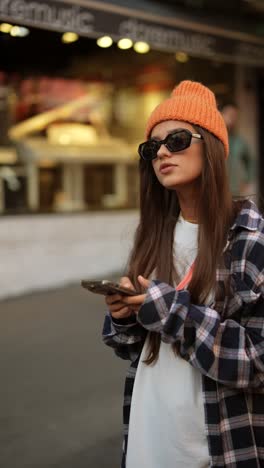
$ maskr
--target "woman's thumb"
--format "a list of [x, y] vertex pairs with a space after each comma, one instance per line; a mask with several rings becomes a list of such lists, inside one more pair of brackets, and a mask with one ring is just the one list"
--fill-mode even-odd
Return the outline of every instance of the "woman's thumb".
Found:
[[143, 285], [143, 288], [147, 289], [149, 287], [150, 283], [150, 281], [149, 280], [144, 278], [143, 276], [139, 275], [138, 278], [138, 280], [141, 285], [142, 287]]

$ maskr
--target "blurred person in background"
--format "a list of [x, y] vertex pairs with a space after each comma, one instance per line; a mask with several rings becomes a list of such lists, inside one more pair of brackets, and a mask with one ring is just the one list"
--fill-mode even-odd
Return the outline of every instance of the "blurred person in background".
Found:
[[124, 405], [124, 438], [122, 468], [151, 468], [172, 467], [176, 468], [235, 467], [264, 468], [264, 220], [253, 202], [246, 199], [233, 202], [225, 164], [229, 153], [227, 128], [221, 114], [217, 109], [215, 96], [208, 88], [197, 82], [183, 81], [173, 91], [171, 96], [156, 107], [147, 121], [146, 141], [139, 146], [140, 162], [140, 219], [126, 275], [120, 279], [120, 284], [140, 292], [134, 296], [108, 295], [105, 300], [109, 310], [104, 321], [103, 338], [119, 357], [132, 361], [126, 379]]
[[229, 155], [227, 163], [231, 189], [233, 196], [245, 196], [253, 194], [254, 162], [253, 158], [246, 140], [238, 133], [237, 126], [239, 114], [239, 110], [236, 104], [231, 102], [222, 106], [222, 114], [228, 130], [229, 142]]

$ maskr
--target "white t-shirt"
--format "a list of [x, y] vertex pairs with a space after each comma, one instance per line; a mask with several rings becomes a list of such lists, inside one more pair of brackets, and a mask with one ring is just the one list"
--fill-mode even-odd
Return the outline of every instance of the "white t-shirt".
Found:
[[[205, 468], [210, 466], [208, 447], [205, 431], [205, 421], [202, 388], [202, 380], [200, 372], [180, 357], [175, 354], [170, 344], [161, 342], [158, 360], [153, 366], [142, 363], [146, 357], [147, 340], [146, 340], [139, 363], [136, 375], [132, 398], [127, 451], [127, 468], [184, 468]], [[177, 223], [175, 231], [174, 250], [175, 264], [181, 280], [185, 275], [195, 259], [197, 252], [198, 225], [190, 223], [180, 217]]]

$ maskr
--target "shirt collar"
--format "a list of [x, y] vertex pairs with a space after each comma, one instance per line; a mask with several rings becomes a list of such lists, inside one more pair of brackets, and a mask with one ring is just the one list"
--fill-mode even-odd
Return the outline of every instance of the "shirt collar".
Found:
[[260, 222], [262, 219], [262, 217], [255, 203], [250, 200], [246, 200], [243, 205], [234, 222], [230, 229], [231, 232], [235, 231], [237, 228], [241, 228], [241, 227], [250, 231], [257, 231], [259, 227]]

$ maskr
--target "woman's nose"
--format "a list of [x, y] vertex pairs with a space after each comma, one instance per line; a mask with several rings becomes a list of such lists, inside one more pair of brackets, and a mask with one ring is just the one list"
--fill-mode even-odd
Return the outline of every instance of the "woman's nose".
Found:
[[162, 144], [157, 152], [157, 156], [158, 158], [165, 157], [171, 157], [172, 153], [169, 150], [165, 144]]

